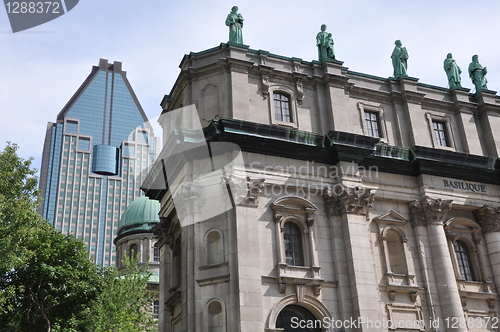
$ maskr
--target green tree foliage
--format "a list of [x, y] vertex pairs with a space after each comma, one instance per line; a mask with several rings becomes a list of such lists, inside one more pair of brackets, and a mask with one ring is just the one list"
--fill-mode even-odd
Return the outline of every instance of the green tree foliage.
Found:
[[84, 315], [89, 301], [96, 297], [101, 287], [101, 277], [97, 266], [91, 262], [84, 244], [72, 236], [67, 236], [57, 231], [37, 214], [36, 210], [40, 201], [38, 196], [36, 171], [30, 169], [31, 161], [17, 157], [17, 145], [8, 143], [4, 151], [0, 153], [0, 331], [70, 331]]
[[37, 184], [36, 171], [30, 169], [31, 161], [17, 157], [17, 145], [8, 143], [5, 149], [0, 152], [0, 332], [81, 332], [106, 332], [151, 331], [155, 330], [151, 310], [151, 294], [145, 291], [149, 274], [138, 269], [136, 261], [126, 261], [127, 268], [121, 276], [115, 268], [101, 269], [89, 259], [89, 254], [83, 242], [71, 235], [63, 235], [37, 214], [37, 208], [40, 202]]
[[132, 258], [124, 257], [125, 268], [119, 272], [116, 268], [110, 268], [105, 271], [104, 275], [104, 285], [98, 297], [91, 307], [86, 324], [88, 331], [103, 332], [134, 332], [139, 331], [150, 332], [158, 330], [157, 322], [153, 319], [152, 310], [152, 305], [155, 293], [147, 290], [147, 283], [151, 275], [146, 266], [138, 267], [138, 259]]

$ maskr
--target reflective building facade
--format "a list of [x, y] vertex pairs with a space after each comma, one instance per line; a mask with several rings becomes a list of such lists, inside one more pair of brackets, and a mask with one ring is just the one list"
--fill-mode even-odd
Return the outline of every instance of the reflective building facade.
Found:
[[115, 264], [116, 258], [113, 242], [121, 215], [132, 201], [141, 195], [139, 187], [156, 156], [156, 139], [146, 116], [122, 69], [121, 62], [108, 63], [106, 59], [101, 59], [98, 66], [94, 66], [91, 73], [58, 115], [55, 123], [50, 122], [47, 128], [42, 161], [40, 187], [44, 200], [40, 208], [40, 213], [53, 224], [55, 228], [66, 234], [72, 233], [83, 239], [96, 263], [106, 266]]

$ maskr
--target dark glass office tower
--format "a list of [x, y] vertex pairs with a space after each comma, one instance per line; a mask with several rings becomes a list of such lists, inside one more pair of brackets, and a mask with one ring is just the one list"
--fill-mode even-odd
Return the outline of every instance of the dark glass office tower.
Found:
[[147, 118], [132, 89], [120, 62], [110, 64], [107, 60], [101, 59], [98, 67], [94, 66], [91, 73], [58, 115], [57, 122], [48, 124], [44, 147], [40, 180], [40, 187], [44, 200], [40, 208], [40, 213], [53, 224], [55, 228], [66, 234], [72, 233], [83, 239], [96, 263], [106, 266], [115, 264], [115, 249], [113, 242], [121, 215], [129, 204], [141, 195], [140, 186], [152, 163], [155, 159], [157, 142]]

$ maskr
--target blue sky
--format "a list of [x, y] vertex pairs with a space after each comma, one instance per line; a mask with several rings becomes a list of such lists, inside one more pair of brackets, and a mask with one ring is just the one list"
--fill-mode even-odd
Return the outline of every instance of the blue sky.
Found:
[[39, 169], [47, 121], [56, 121], [56, 116], [101, 58], [122, 62], [128, 78], [149, 118], [154, 119], [162, 112], [159, 104], [164, 94], [169, 93], [179, 72], [178, 66], [184, 54], [205, 50], [228, 40], [228, 29], [223, 23], [232, 5], [238, 5], [245, 20], [243, 32], [244, 43], [255, 49], [260, 49], [284, 56], [301, 58], [307, 61], [316, 59], [315, 35], [324, 23], [334, 39], [337, 58], [351, 70], [383, 77], [392, 76], [391, 53], [396, 39], [400, 39], [409, 52], [409, 75], [420, 79], [422, 83], [446, 87], [447, 81], [442, 65], [447, 53], [452, 52], [462, 71], [462, 86], [473, 88], [466, 70], [473, 54], [478, 54], [480, 63], [488, 68], [488, 89], [500, 91], [500, 44], [496, 41], [500, 26], [498, 15], [500, 4], [497, 0], [455, 1], [433, 0], [406, 1], [374, 0], [260, 1], [186, 1], [156, 0], [142, 1], [120, 0], [80, 0], [79, 4], [68, 13], [50, 22], [23, 32], [12, 34], [5, 9], [0, 11], [0, 150], [8, 140], [20, 145], [19, 154], [24, 158], [35, 157], [34, 166]]

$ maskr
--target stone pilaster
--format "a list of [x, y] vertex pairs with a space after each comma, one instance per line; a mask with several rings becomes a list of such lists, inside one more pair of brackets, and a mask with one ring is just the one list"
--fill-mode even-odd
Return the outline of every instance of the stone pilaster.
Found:
[[[425, 241], [430, 253], [434, 272], [434, 284], [436, 285], [439, 301], [431, 301], [431, 302], [440, 304], [440, 310], [442, 314], [441, 320], [449, 318], [450, 322], [453, 319], [460, 319], [464, 317], [461, 302], [447, 240], [443, 225], [447, 213], [452, 207], [452, 200], [433, 199], [427, 196], [420, 201], [414, 201], [409, 203], [410, 213], [413, 224], [416, 229], [415, 233], [421, 236], [423, 232], [417, 228], [425, 227], [427, 231], [427, 238]], [[466, 328], [448, 329], [445, 326], [446, 330], [461, 331], [466, 331]], [[418, 240], [422, 241], [425, 237], [419, 236]], [[426, 257], [420, 257], [422, 260]]]
[[496, 208], [485, 204], [483, 207], [474, 211], [474, 214], [477, 220], [482, 227], [488, 254], [492, 269], [497, 293], [500, 293], [500, 208]]
[[[338, 184], [333, 188], [326, 188], [323, 193], [326, 212], [333, 227], [336, 223], [341, 224], [345, 249], [346, 263], [340, 261], [336, 267], [339, 283], [339, 291], [340, 303], [351, 300], [352, 306], [340, 307], [342, 320], [361, 317], [374, 321], [379, 321], [383, 318], [380, 312], [378, 284], [376, 278], [369, 231], [367, 225], [366, 215], [369, 209], [373, 205], [374, 193], [369, 189], [361, 187], [352, 187]], [[368, 326], [360, 326], [359, 331], [376, 331]], [[344, 260], [340, 257], [334, 257], [334, 262], [339, 259]], [[334, 235], [334, 241], [339, 238]], [[334, 244], [334, 248], [339, 246]]]

